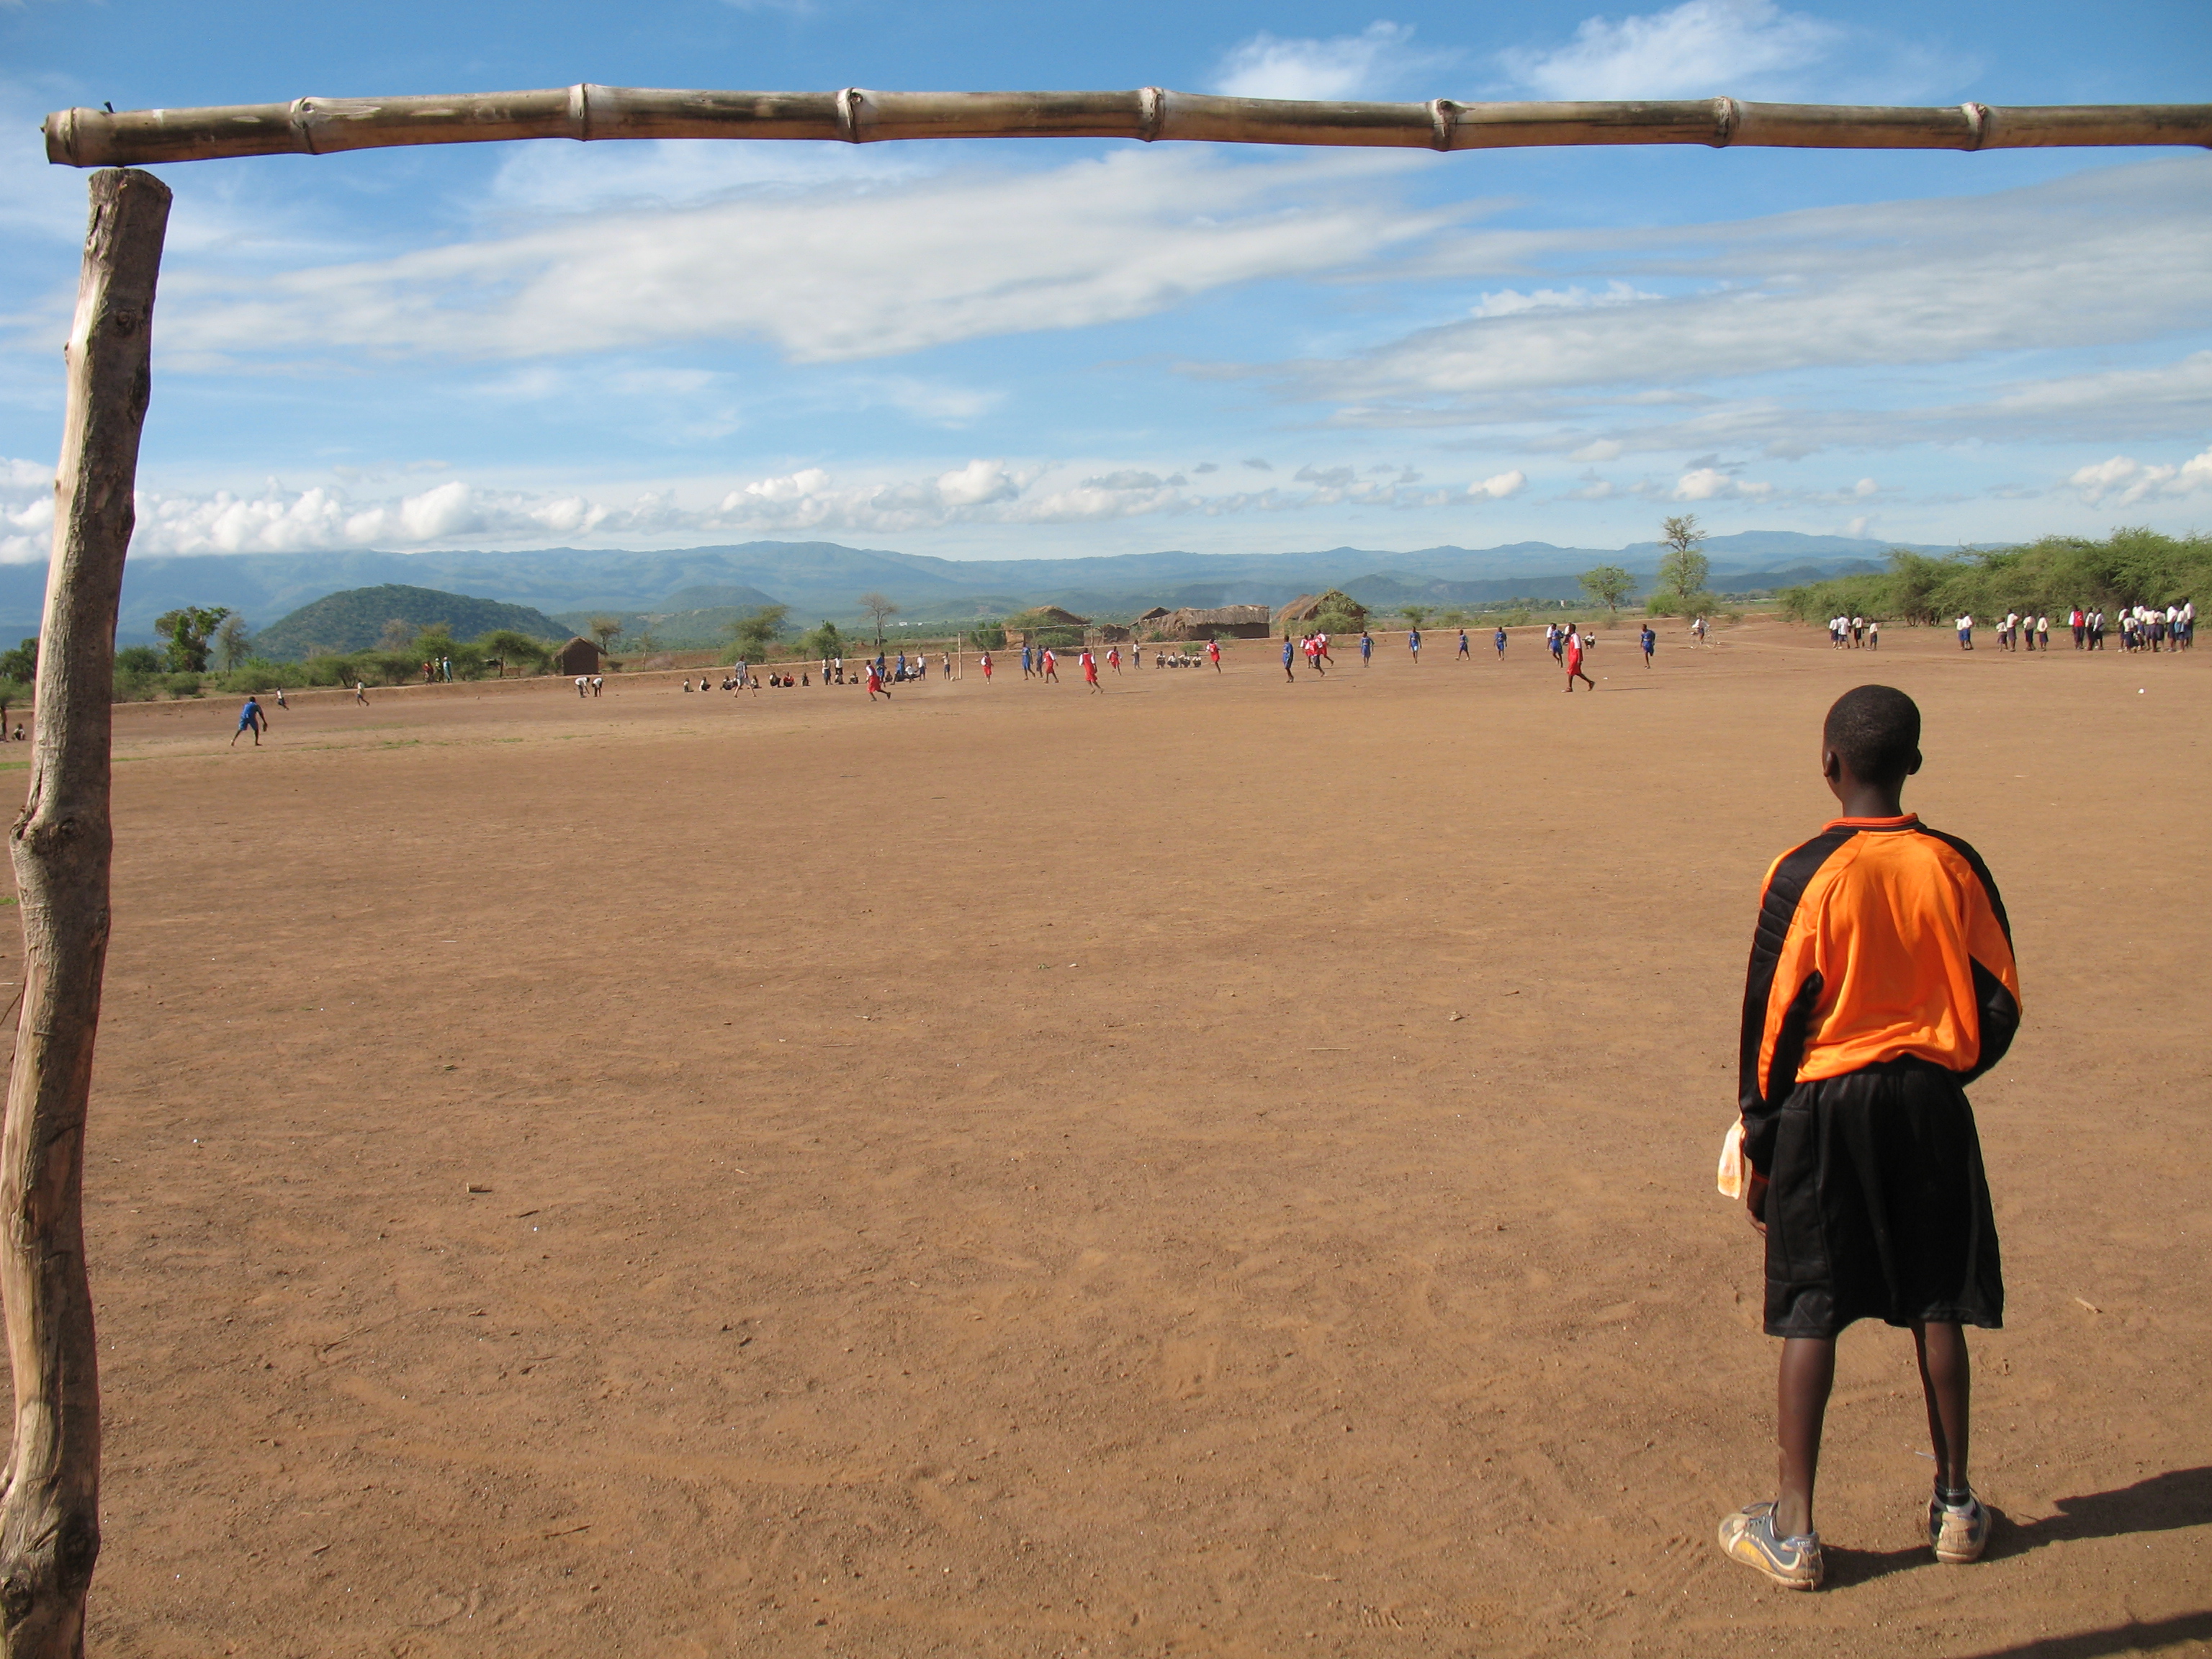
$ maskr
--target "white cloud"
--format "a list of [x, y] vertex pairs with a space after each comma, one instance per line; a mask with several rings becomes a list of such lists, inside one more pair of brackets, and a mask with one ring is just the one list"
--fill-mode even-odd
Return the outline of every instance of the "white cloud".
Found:
[[1681, 476], [1671, 494], [1674, 501], [1690, 501], [1729, 499], [1765, 500], [1775, 493], [1772, 483], [1744, 481], [1713, 466], [1697, 467]]
[[[1971, 404], [1910, 413], [1874, 408], [1803, 421], [1784, 403], [1750, 404], [1729, 381], [1808, 370], [1877, 370], [1997, 359], [2002, 355], [2155, 340], [2203, 329], [2202, 272], [2212, 267], [2212, 159], [2188, 157], [2100, 170], [1989, 196], [1814, 209], [1750, 222], [1621, 233], [1481, 233], [1453, 239], [1422, 271], [1435, 281], [1456, 266], [1601, 258], [1663, 274], [1683, 292], [1634, 303], [1510, 307], [1418, 331], [1359, 353], [1248, 373], [1273, 374], [1290, 398], [1338, 403], [1340, 425], [1546, 423], [1596, 407], [1669, 412], [1668, 445], [1756, 439], [1778, 453], [1843, 441], [1886, 444], [1964, 432], [1972, 425]], [[2201, 429], [2212, 402], [2212, 353], [2197, 353], [2175, 369], [2126, 371], [2014, 387], [1999, 413], [2018, 432], [2102, 410], [2162, 434]], [[2111, 271], [2130, 271], [2125, 305], [2111, 304]], [[1601, 440], [1642, 447], [1631, 428]], [[1875, 396], [1895, 403], [1894, 378]]]
[[939, 173], [940, 146], [895, 144], [865, 145], [673, 140], [578, 144], [533, 143], [514, 145], [502, 157], [490, 183], [487, 209], [493, 218], [635, 211], [645, 207], [681, 208], [745, 196], [791, 198], [828, 190], [864, 192]]
[[1255, 161], [1200, 150], [1127, 151], [1026, 173], [981, 167], [872, 197], [859, 214], [851, 187], [756, 196], [651, 212], [581, 215], [553, 225], [382, 259], [276, 273], [194, 269], [164, 276], [165, 344], [173, 363], [210, 368], [264, 352], [289, 361], [350, 349], [383, 355], [520, 358], [642, 348], [685, 340], [766, 338], [792, 359], [817, 362], [895, 355], [968, 338], [1097, 325], [1148, 315], [1208, 291], [1262, 279], [1354, 270], [1401, 243], [1426, 237], [1465, 210], [1412, 210], [1375, 181], [1403, 170], [1405, 157], [1317, 154]]
[[1854, 487], [1854, 495], [1862, 497], [1869, 496], [1878, 492], [1880, 487], [1876, 480], [1870, 477], [1866, 477], [1859, 479]]
[[1574, 286], [1562, 290], [1540, 289], [1524, 295], [1511, 289], [1484, 295], [1468, 313], [1476, 319], [1517, 315], [1537, 311], [1577, 310], [1595, 307], [1623, 305], [1658, 299], [1660, 295], [1638, 290], [1616, 279], [1601, 290], [1594, 291]]
[[971, 507], [1013, 499], [1019, 492], [1018, 486], [1008, 473], [1003, 462], [972, 460], [961, 469], [941, 475], [936, 482], [939, 497], [950, 507]]
[[1547, 52], [1516, 48], [1500, 55], [1515, 80], [1547, 98], [1591, 100], [1744, 95], [1747, 88], [1777, 89], [1778, 76], [1818, 63], [1843, 39], [1844, 30], [1808, 15], [1784, 12], [1771, 0], [1689, 0], [1668, 10], [1614, 21], [1595, 15], [1581, 23], [1571, 43]]
[[[964, 525], [1047, 525], [1103, 521], [1164, 514], [1218, 517], [1348, 506], [1405, 510], [1510, 497], [1527, 485], [1517, 469], [1464, 487], [1424, 486], [1419, 473], [1392, 465], [1364, 478], [1352, 465], [1314, 463], [1299, 467], [1291, 485], [1206, 493], [1181, 473], [977, 458], [923, 477], [842, 483], [823, 467], [807, 467], [712, 489], [698, 483], [645, 492], [622, 506], [580, 491], [495, 489], [455, 476], [416, 490], [374, 498], [331, 484], [291, 490], [272, 479], [258, 492], [140, 490], [133, 552], [142, 556], [225, 554], [374, 547], [398, 551], [444, 545], [543, 543], [549, 538], [636, 545], [692, 536], [793, 531], [897, 534]], [[49, 469], [0, 457], [0, 564], [46, 559], [53, 514]]]
[[1225, 95], [1251, 98], [1334, 100], [1380, 96], [1415, 60], [1408, 51], [1413, 28], [1380, 20], [1358, 34], [1326, 39], [1281, 38], [1262, 31], [1226, 52], [1217, 71], [1213, 89]]
[[1618, 459], [1624, 452], [1624, 444], [1615, 440], [1598, 440], [1588, 443], [1572, 451], [1569, 459], [1584, 462], [1606, 462]]
[[2146, 464], [2127, 456], [2118, 456], [2076, 469], [2067, 480], [2089, 505], [2131, 506], [2150, 496], [2180, 497], [2212, 489], [2212, 447], [2179, 464]]
[[2173, 363], [2145, 369], [2106, 370], [2017, 382], [1993, 395], [1977, 414], [1984, 433], [1993, 426], [2008, 432], [2038, 433], [2057, 428], [2079, 434], [2090, 427], [2113, 437], [2166, 436], [2212, 426], [2212, 349], [2195, 352]]

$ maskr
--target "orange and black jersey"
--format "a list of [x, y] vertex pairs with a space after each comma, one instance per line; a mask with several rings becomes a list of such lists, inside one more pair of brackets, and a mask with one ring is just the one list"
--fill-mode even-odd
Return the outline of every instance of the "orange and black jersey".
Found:
[[1838, 820], [1775, 862], [1766, 878], [1748, 969], [1741, 1030], [1740, 1092], [1747, 1154], [1757, 1170], [1767, 1169], [1775, 1115], [1797, 1082], [1836, 1077], [1884, 1062], [1914, 1059], [1947, 1069], [1965, 1084], [1993, 1066], [2007, 1051], [2020, 1023], [2019, 985], [2006, 912], [1989, 871], [1972, 846], [1906, 817]]

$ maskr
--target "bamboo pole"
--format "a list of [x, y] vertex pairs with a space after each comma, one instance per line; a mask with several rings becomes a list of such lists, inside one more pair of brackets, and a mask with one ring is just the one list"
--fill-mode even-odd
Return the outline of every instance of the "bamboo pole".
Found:
[[0, 1141], [0, 1285], [14, 1388], [14, 1433], [0, 1498], [0, 1653], [7, 1659], [72, 1659], [82, 1654], [86, 1597], [99, 1550], [100, 1405], [94, 1315], [84, 1255], [81, 1200], [86, 1116], [109, 929], [111, 701], [117, 607], [134, 514], [133, 492], [140, 434], [150, 394], [150, 321], [171, 192], [149, 173], [114, 169], [94, 173], [75, 323], [65, 352], [68, 381], [52, 561], [35, 687], [36, 724], [27, 801], [11, 833], [11, 853], [25, 939], [25, 990]]
[[440, 96], [300, 99], [289, 103], [118, 112], [80, 107], [50, 113], [43, 125], [50, 161], [88, 167], [439, 143], [563, 137], [576, 140], [698, 138], [871, 142], [905, 139], [1059, 137], [1300, 145], [1407, 147], [1449, 150], [1539, 146], [1641, 144], [1963, 150], [2050, 146], [2212, 146], [2212, 104], [1997, 107], [1977, 103], [1930, 108], [1748, 103], [1730, 98], [1622, 102], [1394, 103], [1256, 100], [1164, 91], [908, 93], [848, 88], [830, 93], [661, 90], [580, 84], [564, 88]]

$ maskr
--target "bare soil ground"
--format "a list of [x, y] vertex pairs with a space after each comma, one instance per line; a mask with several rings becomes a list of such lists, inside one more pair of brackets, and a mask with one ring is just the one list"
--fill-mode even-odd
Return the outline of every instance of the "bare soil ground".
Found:
[[[1526, 634], [1504, 665], [1401, 651], [1287, 686], [1266, 642], [1235, 647], [1228, 673], [1144, 669], [1086, 692], [969, 674], [872, 706], [857, 690], [684, 696], [660, 678], [580, 705], [563, 682], [297, 699], [262, 750], [228, 750], [229, 705], [119, 710], [118, 916], [96, 1086], [87, 1201], [110, 1428], [94, 1646], [112, 1655], [2005, 1654], [2206, 1650], [2212, 1636], [2212, 1309], [2203, 913], [2212, 658], [1960, 655], [1947, 635], [1893, 630], [1877, 658], [1754, 623], [1697, 652], [1671, 627], [1649, 675], [1620, 629], [1594, 653], [1601, 693], [1569, 696]], [[1978, 1339], [1977, 1478], [2004, 1519], [1984, 1565], [1936, 1567], [1918, 1534], [1930, 1468], [1908, 1339], [1867, 1327], [1845, 1338], [1820, 1499], [1832, 1587], [1792, 1597], [1717, 1556], [1717, 1517], [1770, 1489], [1772, 1345], [1758, 1333], [1759, 1245], [1711, 1175], [1733, 1103], [1735, 1018], [1758, 882], [1768, 860], [1831, 816], [1814, 752], [1826, 704], [1869, 678], [1922, 700], [1929, 766], [1907, 803], [1984, 850], [2010, 902], [2027, 1003], [2014, 1056], [1976, 1091], [2011, 1287], [2010, 1328]]]

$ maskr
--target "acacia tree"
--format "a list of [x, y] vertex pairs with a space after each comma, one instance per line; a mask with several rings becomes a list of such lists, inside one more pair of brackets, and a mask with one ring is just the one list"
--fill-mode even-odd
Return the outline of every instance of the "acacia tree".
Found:
[[1669, 550], [1660, 560], [1657, 586], [1686, 601], [1705, 592], [1710, 572], [1710, 560], [1699, 550], [1708, 534], [1698, 528], [1695, 514], [1667, 517], [1662, 522], [1662, 538]]
[[534, 665], [541, 669], [551, 659], [551, 648], [544, 642], [514, 629], [495, 629], [483, 634], [474, 643], [495, 666], [500, 678], [504, 678], [504, 668], [510, 661], [520, 666]]
[[888, 618], [899, 614], [901, 608], [899, 605], [878, 592], [871, 592], [860, 596], [859, 605], [871, 618], [873, 624], [876, 642], [880, 649], [884, 642], [884, 629]]
[[1401, 605], [1400, 612], [1407, 620], [1413, 630], [1418, 631], [1424, 626], [1430, 613], [1430, 607], [1418, 604]]
[[167, 611], [155, 618], [154, 631], [167, 641], [168, 668], [176, 672], [205, 672], [208, 667], [212, 631], [231, 613], [227, 607], [183, 607]]
[[610, 651], [614, 640], [622, 634], [623, 624], [619, 617], [603, 614], [592, 617], [587, 624], [587, 631], [599, 645], [603, 654]]
[[750, 661], [764, 659], [782, 632], [789, 611], [787, 605], [774, 604], [759, 607], [726, 626], [741, 653]]
[[1635, 580], [1630, 572], [1619, 565], [1606, 564], [1581, 574], [1577, 579], [1585, 593], [1595, 602], [1605, 605], [1610, 613], [1616, 613], [1620, 604], [1634, 591]]
[[234, 613], [224, 618], [214, 638], [215, 648], [225, 670], [234, 670], [246, 660], [250, 652], [252, 631], [242, 617]]

